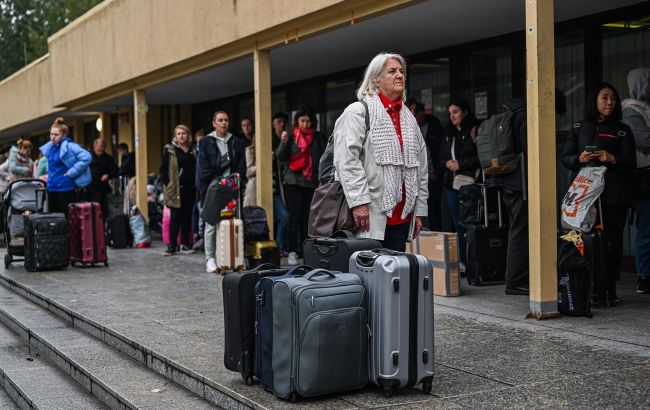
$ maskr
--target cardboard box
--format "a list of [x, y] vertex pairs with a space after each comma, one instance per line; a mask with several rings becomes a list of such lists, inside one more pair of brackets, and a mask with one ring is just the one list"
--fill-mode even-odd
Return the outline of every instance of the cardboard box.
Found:
[[448, 264], [459, 263], [458, 238], [457, 233], [422, 231], [414, 242], [409, 243], [411, 253], [419, 254], [434, 262], [440, 262]]
[[422, 231], [416, 240], [408, 244], [407, 249], [408, 252], [424, 256], [431, 261], [433, 268], [433, 293], [437, 296], [451, 297], [460, 296], [460, 268], [458, 246], [458, 238], [456, 233]]
[[437, 263], [433, 263], [433, 292], [435, 296], [453, 297], [460, 296], [460, 273], [458, 264], [444, 264], [436, 262]]

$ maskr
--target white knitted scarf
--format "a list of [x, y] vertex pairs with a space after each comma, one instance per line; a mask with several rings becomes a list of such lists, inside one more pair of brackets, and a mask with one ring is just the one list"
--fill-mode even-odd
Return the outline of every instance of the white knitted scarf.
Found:
[[406, 199], [401, 218], [405, 218], [414, 210], [418, 189], [418, 182], [419, 154], [420, 150], [419, 141], [416, 137], [417, 122], [407, 107], [403, 103], [400, 113], [400, 122], [403, 145], [402, 149], [393, 123], [378, 95], [364, 97], [369, 109], [370, 128], [368, 134], [372, 151], [376, 162], [383, 168], [384, 176], [384, 193], [382, 200], [381, 209], [388, 217], [392, 217], [393, 210], [402, 198], [402, 186], [405, 185], [406, 191]]

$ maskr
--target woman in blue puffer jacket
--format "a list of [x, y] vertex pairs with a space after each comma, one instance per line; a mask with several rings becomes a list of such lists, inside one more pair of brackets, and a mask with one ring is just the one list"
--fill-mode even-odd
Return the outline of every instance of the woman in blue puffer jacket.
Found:
[[50, 137], [51, 141], [39, 148], [48, 162], [48, 176], [47, 187], [49, 212], [61, 212], [67, 215], [68, 204], [77, 201], [77, 188], [83, 188], [90, 184], [91, 180], [90, 164], [92, 157], [90, 153], [67, 137], [69, 130], [63, 119], [59, 117], [53, 123], [50, 130]]

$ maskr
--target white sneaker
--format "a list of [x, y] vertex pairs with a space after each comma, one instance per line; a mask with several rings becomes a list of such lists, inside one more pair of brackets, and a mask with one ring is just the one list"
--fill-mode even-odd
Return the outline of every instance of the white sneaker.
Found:
[[217, 267], [216, 260], [215, 258], [211, 258], [207, 260], [206, 267], [206, 272], [213, 273], [217, 271]]
[[297, 253], [295, 252], [290, 252], [288, 256], [288, 260], [287, 261], [288, 265], [294, 266], [298, 265], [299, 261], [298, 263]]

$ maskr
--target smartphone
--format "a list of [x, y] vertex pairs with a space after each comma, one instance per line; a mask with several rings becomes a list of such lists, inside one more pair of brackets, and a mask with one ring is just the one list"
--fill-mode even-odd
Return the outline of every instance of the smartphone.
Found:
[[593, 145], [590, 145], [585, 147], [585, 151], [590, 152], [594, 152], [598, 150], [598, 147]]

